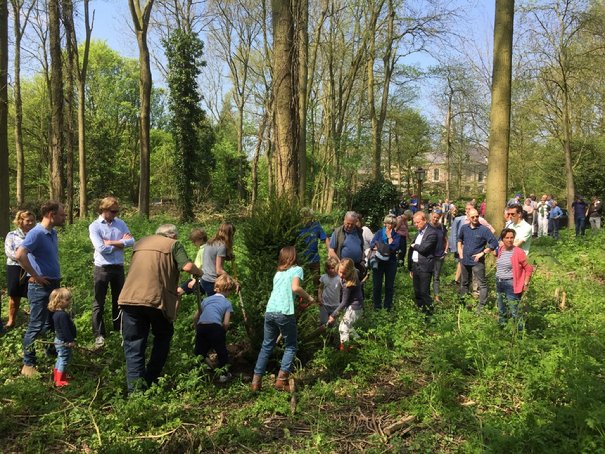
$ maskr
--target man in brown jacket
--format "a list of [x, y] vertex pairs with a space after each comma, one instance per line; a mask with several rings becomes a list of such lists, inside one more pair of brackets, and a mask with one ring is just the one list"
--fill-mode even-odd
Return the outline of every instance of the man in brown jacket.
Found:
[[[177, 228], [171, 224], [164, 224], [157, 229], [155, 234], [135, 242], [130, 269], [118, 301], [122, 314], [122, 335], [126, 362], [128, 393], [132, 393], [137, 387], [144, 389], [158, 379], [161, 373], [169, 352], [171, 339], [174, 331], [173, 322], [176, 317], [178, 299], [177, 290], [181, 270], [196, 276], [202, 275], [201, 270], [190, 261], [182, 244], [177, 241]], [[145, 352], [150, 328], [153, 334], [153, 345], [149, 361], [145, 367]]]

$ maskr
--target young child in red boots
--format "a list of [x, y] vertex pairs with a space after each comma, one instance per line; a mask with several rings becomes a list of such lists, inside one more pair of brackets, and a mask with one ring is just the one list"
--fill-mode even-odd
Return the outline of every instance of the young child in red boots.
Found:
[[57, 288], [50, 293], [48, 308], [52, 313], [53, 321], [55, 329], [55, 347], [57, 351], [57, 357], [53, 377], [55, 386], [60, 387], [65, 386], [69, 384], [66, 371], [75, 343], [76, 334], [77, 334], [75, 325], [69, 313], [72, 305], [72, 295], [69, 289], [65, 288]]

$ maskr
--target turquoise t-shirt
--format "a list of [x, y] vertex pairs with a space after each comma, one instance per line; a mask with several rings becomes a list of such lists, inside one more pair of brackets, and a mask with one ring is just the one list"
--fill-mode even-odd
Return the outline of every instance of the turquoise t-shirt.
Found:
[[266, 312], [272, 312], [281, 313], [285, 315], [292, 315], [295, 313], [294, 306], [294, 300], [295, 296], [292, 290], [292, 282], [295, 277], [298, 277], [302, 282], [303, 278], [303, 269], [299, 266], [294, 266], [284, 271], [278, 271], [275, 275], [273, 281], [273, 289], [267, 305]]

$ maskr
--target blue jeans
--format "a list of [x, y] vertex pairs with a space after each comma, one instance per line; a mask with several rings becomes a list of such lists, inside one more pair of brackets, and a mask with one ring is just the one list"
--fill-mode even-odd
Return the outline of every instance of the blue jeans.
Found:
[[393, 302], [394, 290], [394, 285], [397, 268], [397, 260], [394, 258], [386, 261], [377, 260], [377, 267], [373, 269], [373, 303], [375, 309], [381, 309], [383, 305], [381, 299], [382, 295], [383, 277], [385, 290], [384, 294], [384, 309], [391, 310]]
[[264, 330], [264, 339], [258, 357], [254, 371], [254, 373], [260, 375], [264, 374], [268, 362], [275, 346], [279, 334], [281, 334], [284, 342], [284, 353], [281, 361], [280, 370], [286, 372], [290, 372], [296, 355], [297, 347], [297, 334], [296, 319], [295, 315], [285, 315], [281, 313], [271, 312], [265, 313]]
[[[160, 309], [142, 306], [121, 306], [122, 312], [122, 335], [126, 364], [127, 384], [129, 393], [133, 392], [138, 386], [145, 388], [157, 380], [161, 373], [169, 353], [171, 340], [174, 332], [173, 323], [166, 319]], [[153, 335], [153, 347], [147, 364], [145, 367], [145, 354], [150, 328]]]
[[506, 324], [507, 320], [510, 318], [517, 321], [519, 329], [523, 328], [522, 320], [519, 315], [518, 304], [520, 300], [521, 294], [514, 293], [513, 280], [511, 279], [504, 280], [496, 278], [497, 301], [499, 310], [499, 324]]
[[585, 217], [575, 217], [574, 221], [575, 223], [575, 235], [577, 236], [581, 235], [585, 235]]
[[55, 342], [55, 347], [57, 351], [57, 359], [55, 365], [55, 369], [61, 372], [65, 372], [66, 369], [72, 354], [72, 348], [64, 345], [65, 343], [59, 339], [55, 337], [54, 344]]
[[214, 285], [215, 287], [215, 282], [210, 282], [203, 280], [205, 279], [200, 279], [200, 283], [203, 291], [208, 297], [213, 295], [215, 294]]
[[59, 287], [59, 281], [52, 281], [50, 286], [46, 287], [35, 283], [29, 283], [28, 288], [28, 295], [30, 310], [29, 322], [24, 335], [23, 344], [23, 364], [33, 366], [36, 364], [36, 356], [34, 346], [34, 342], [37, 337], [46, 333], [51, 327], [51, 317], [47, 307], [50, 293], [55, 289]]

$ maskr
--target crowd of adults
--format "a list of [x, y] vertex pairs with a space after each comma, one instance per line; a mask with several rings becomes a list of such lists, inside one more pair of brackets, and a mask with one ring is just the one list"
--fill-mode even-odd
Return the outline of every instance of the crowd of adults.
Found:
[[[527, 260], [533, 237], [550, 235], [558, 239], [558, 223], [563, 214], [555, 199], [545, 194], [538, 200], [532, 195], [524, 199], [517, 193], [508, 203], [503, 212], [505, 227], [496, 239], [494, 228], [485, 220], [485, 202], [468, 201], [462, 214], [450, 200], [425, 205], [414, 197], [383, 217], [383, 226], [373, 233], [364, 223], [360, 215], [352, 211], [346, 213], [341, 224], [328, 236], [309, 208], [302, 209], [303, 224], [299, 233], [306, 245], [302, 257], [318, 290], [317, 300], [302, 289], [303, 271], [298, 267], [295, 250], [282, 250], [271, 297], [265, 316], [265, 341], [257, 364], [253, 386], [257, 389], [278, 334], [287, 340], [289, 359], [278, 377], [279, 389], [288, 389], [286, 382], [296, 350], [296, 326], [292, 327], [294, 293], [312, 303], [319, 301], [322, 326], [331, 325], [341, 310], [346, 310], [340, 329], [341, 341], [355, 334], [352, 323], [362, 315], [364, 282], [371, 276], [374, 310], [393, 310], [397, 268], [407, 264], [416, 305], [428, 320], [433, 315], [435, 304], [441, 301], [440, 276], [445, 257], [452, 253], [456, 263], [455, 279], [461, 298], [470, 293], [476, 284], [478, 295], [477, 313], [487, 304], [489, 283], [486, 274], [485, 260], [490, 253], [496, 256], [495, 285], [501, 324], [512, 318], [521, 330], [524, 324], [517, 306], [530, 281], [533, 269]], [[89, 226], [90, 239], [94, 247], [92, 331], [96, 348], [103, 348], [108, 332], [104, 310], [107, 294], [111, 290], [111, 328], [122, 333], [128, 389], [130, 393], [140, 384], [145, 387], [156, 381], [161, 374], [169, 352], [180, 296], [194, 291], [207, 297], [196, 316], [196, 352], [205, 356], [212, 347], [219, 353], [221, 366], [226, 364], [225, 334], [232, 309], [225, 297], [240, 286], [227, 275], [224, 264], [233, 257], [234, 225], [223, 222], [210, 242], [202, 229], [193, 229], [191, 239], [199, 249], [195, 262], [189, 259], [174, 224], [163, 224], [154, 234], [136, 241], [125, 222], [118, 217], [120, 206], [115, 197], [106, 197], [99, 203], [99, 216]], [[49, 202], [40, 207], [41, 220], [36, 226], [33, 212], [19, 211], [15, 218], [16, 229], [7, 235], [5, 245], [7, 259], [8, 317], [6, 328], [15, 327], [21, 297], [28, 297], [30, 309], [29, 319], [23, 339], [23, 364], [21, 373], [29, 377], [38, 375], [34, 340], [53, 328], [49, 305], [52, 292], [62, 286], [56, 227], [63, 226], [66, 216], [61, 203]], [[572, 205], [576, 236], [584, 235], [587, 225], [596, 230], [601, 228], [602, 202], [594, 196], [590, 204], [578, 196]], [[49, 354], [56, 354], [53, 347], [73, 346], [74, 326], [69, 341], [58, 338], [46, 348]], [[321, 275], [320, 243], [327, 249], [326, 275]], [[124, 250], [132, 247], [132, 259], [127, 277], [124, 270]], [[146, 363], [146, 348], [150, 331], [153, 335], [152, 351]], [[191, 274], [192, 279], [179, 285], [180, 272]], [[340, 302], [341, 293], [351, 295], [351, 301]], [[67, 384], [66, 376], [62, 375], [56, 386]], [[410, 220], [416, 229], [414, 237], [410, 233]]]

